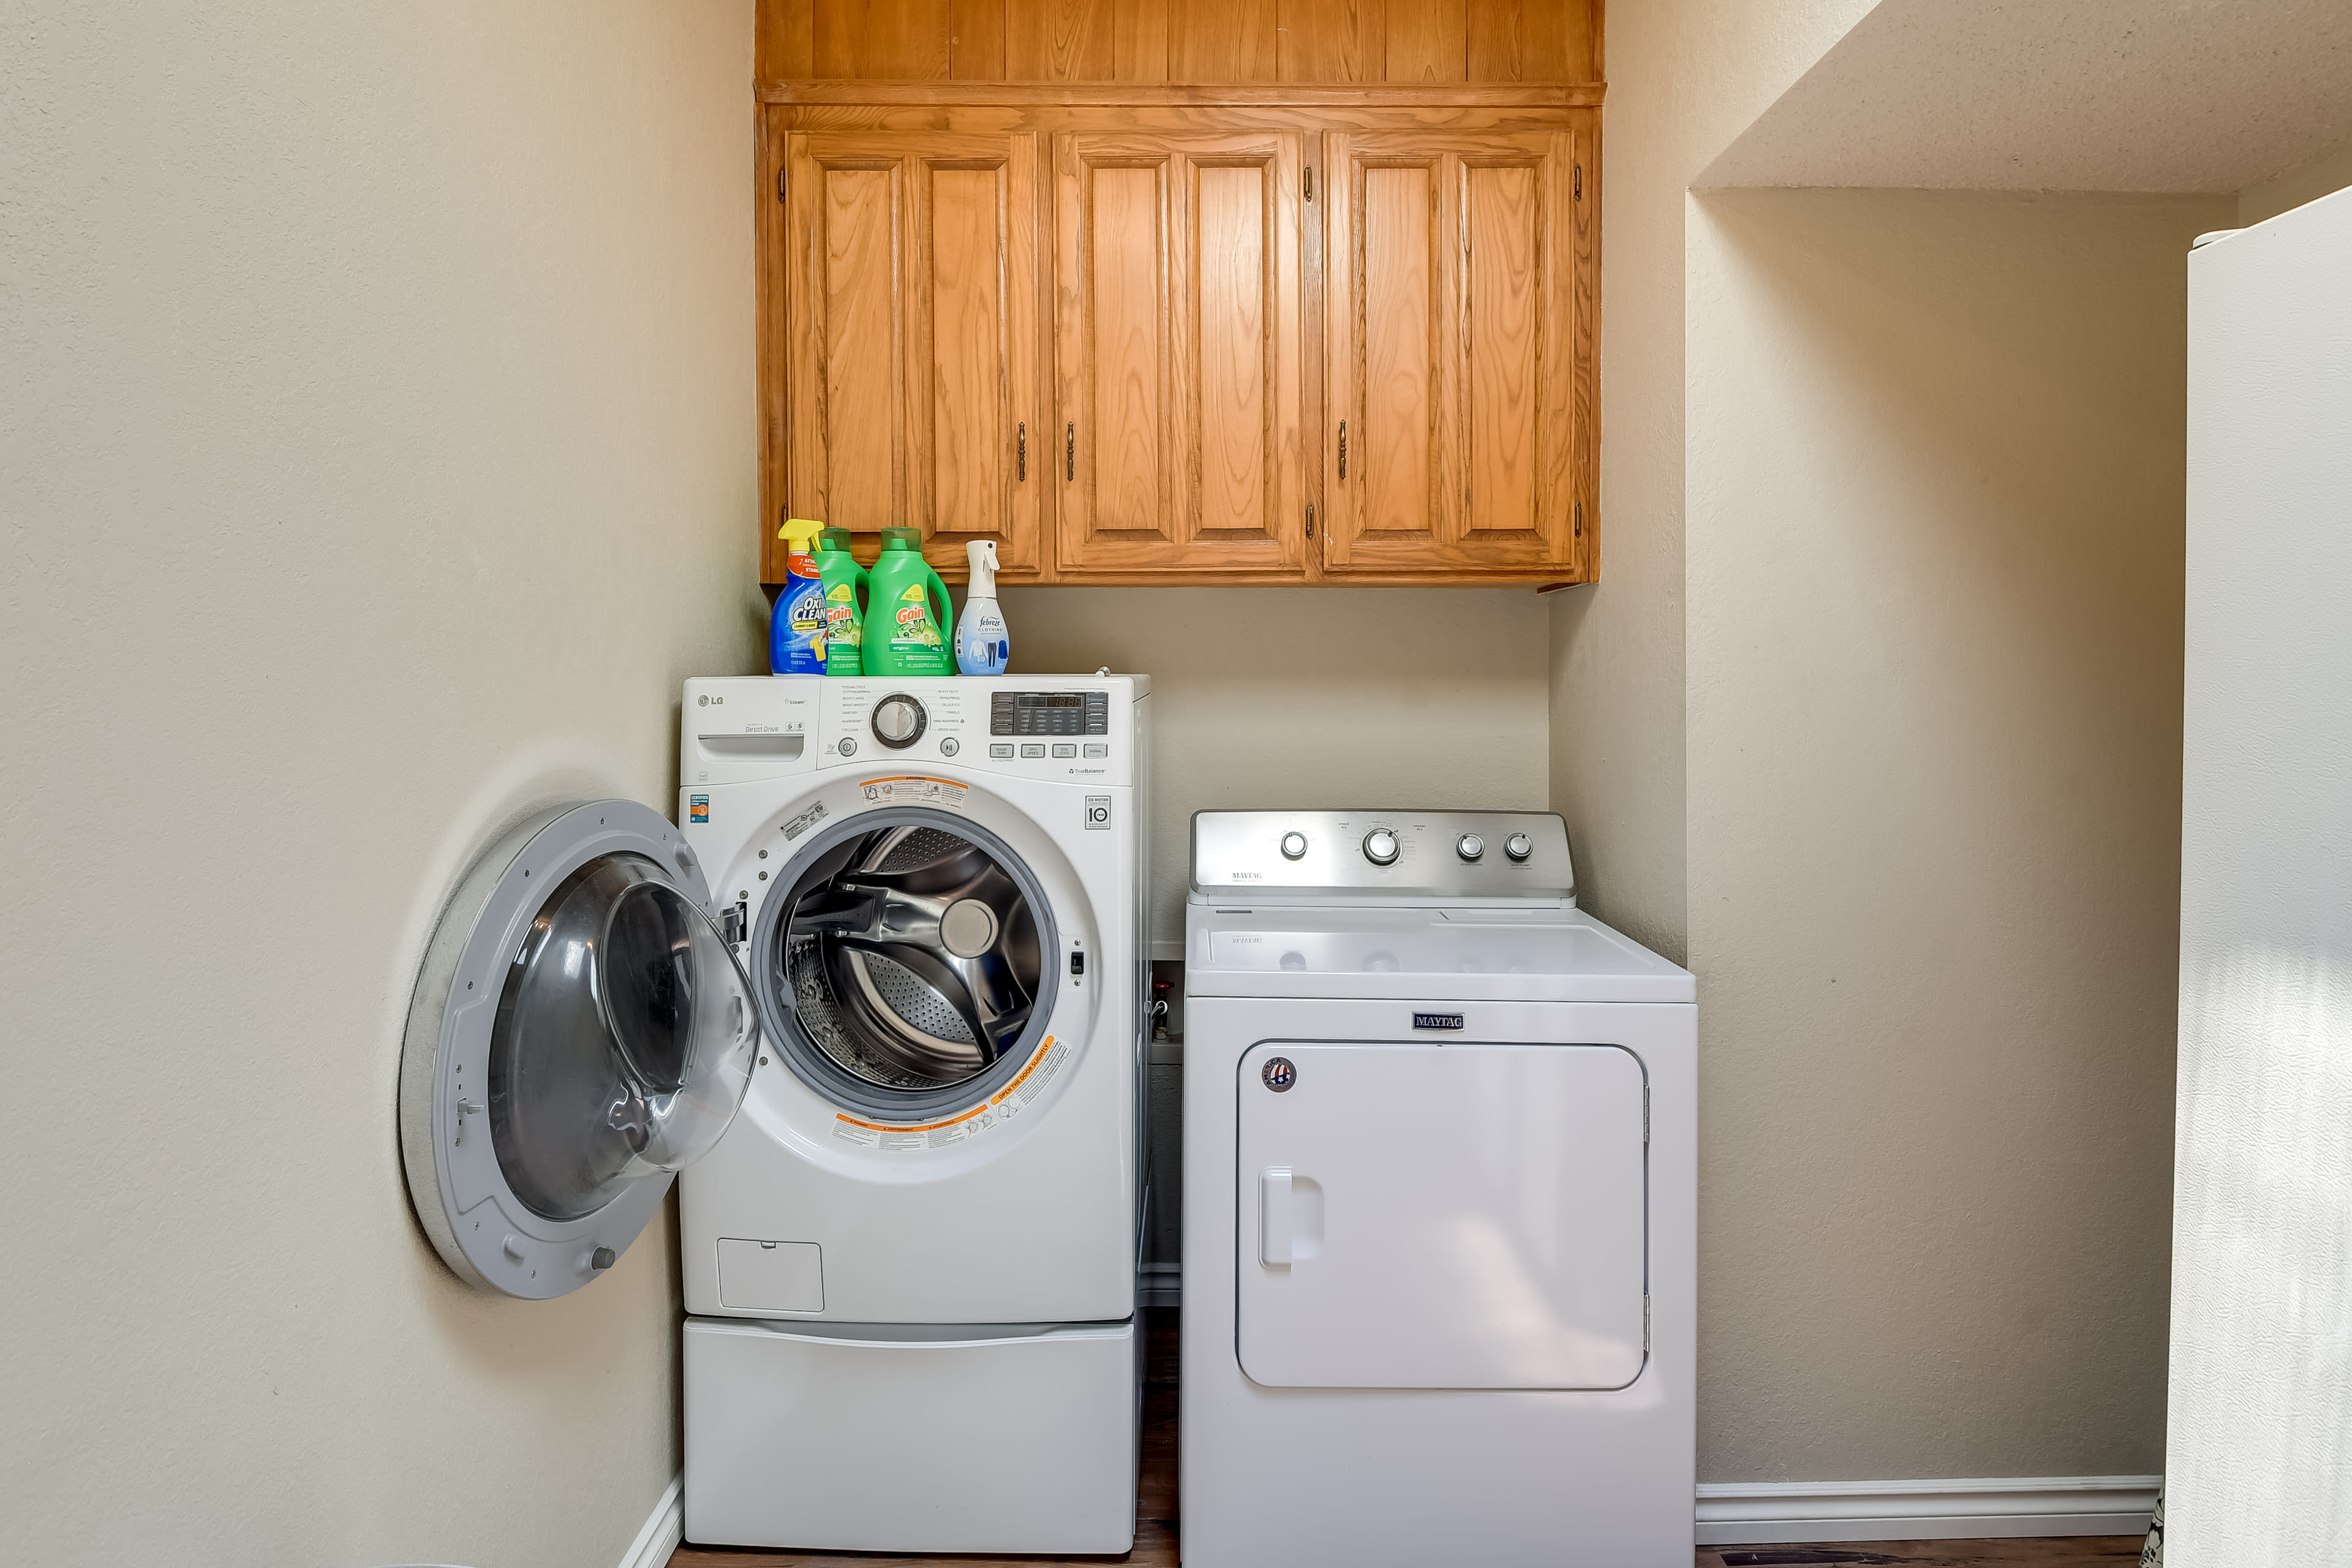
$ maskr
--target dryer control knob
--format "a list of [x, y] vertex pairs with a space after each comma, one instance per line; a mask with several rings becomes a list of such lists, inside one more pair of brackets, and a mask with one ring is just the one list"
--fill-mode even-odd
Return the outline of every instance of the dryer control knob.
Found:
[[1385, 867], [1393, 864], [1400, 856], [1400, 843], [1397, 836], [1391, 829], [1375, 828], [1367, 834], [1362, 842], [1362, 851], [1366, 858], [1373, 864]]
[[1532, 838], [1523, 833], [1515, 833], [1507, 839], [1504, 847], [1506, 854], [1513, 860], [1523, 862], [1531, 856], [1533, 849]]
[[1286, 859], [1295, 861], [1302, 858], [1307, 851], [1308, 842], [1305, 835], [1296, 830], [1284, 834], [1280, 843], [1280, 851]]
[[905, 749], [920, 738], [927, 725], [927, 714], [919, 700], [908, 694], [901, 692], [887, 695], [877, 703], [871, 714], [870, 726], [876, 739], [889, 749]]
[[1486, 846], [1482, 837], [1474, 833], [1468, 833], [1461, 836], [1457, 842], [1457, 852], [1459, 858], [1465, 862], [1477, 862], [1483, 856]]

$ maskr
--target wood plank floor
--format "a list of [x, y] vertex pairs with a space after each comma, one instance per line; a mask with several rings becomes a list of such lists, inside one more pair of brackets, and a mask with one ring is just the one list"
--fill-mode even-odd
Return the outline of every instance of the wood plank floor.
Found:
[[[1052, 1563], [1135, 1564], [1139, 1568], [1177, 1568], [1177, 1317], [1172, 1310], [1153, 1309], [1149, 1315], [1137, 1545], [1123, 1557], [933, 1556], [782, 1551], [680, 1546], [669, 1559], [669, 1568], [910, 1568], [934, 1563], [962, 1568], [1038, 1568]], [[1900, 1564], [1906, 1568], [2126, 1568], [2137, 1559], [2141, 1540], [2133, 1538], [1853, 1542], [1815, 1546], [1734, 1546], [1698, 1549], [1694, 1568], [1777, 1568], [1780, 1565]]]

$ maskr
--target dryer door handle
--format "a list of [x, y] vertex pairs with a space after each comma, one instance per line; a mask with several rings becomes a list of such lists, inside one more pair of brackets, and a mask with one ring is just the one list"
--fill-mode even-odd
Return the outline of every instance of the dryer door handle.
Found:
[[1293, 1205], [1294, 1188], [1292, 1169], [1285, 1165], [1263, 1169], [1260, 1178], [1260, 1200], [1261, 1262], [1268, 1267], [1287, 1268], [1292, 1263], [1294, 1252]]

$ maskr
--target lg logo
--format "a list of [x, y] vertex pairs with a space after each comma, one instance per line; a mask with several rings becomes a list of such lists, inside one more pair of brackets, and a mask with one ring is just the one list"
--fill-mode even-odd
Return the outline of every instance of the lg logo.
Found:
[[723, 705], [724, 697], [715, 697], [707, 694], [698, 697], [698, 702], [699, 706]]

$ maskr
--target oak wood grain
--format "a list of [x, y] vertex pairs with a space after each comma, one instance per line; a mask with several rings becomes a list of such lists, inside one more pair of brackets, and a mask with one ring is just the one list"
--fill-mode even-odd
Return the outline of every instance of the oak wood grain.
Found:
[[[1460, 110], [1541, 110], [1600, 105], [1605, 96], [1605, 83], [1465, 86], [1458, 83], [1367, 83], [1360, 87], [1304, 83], [1207, 85], [1100, 81], [1018, 81], [1004, 83], [810, 81], [761, 82], [754, 90], [761, 102], [793, 106], [900, 107], [932, 111], [1098, 107], [1121, 110], [1190, 109], [1211, 114], [1256, 108], [1307, 110], [1343, 116], [1420, 110], [1432, 117]], [[1017, 18], [1008, 19], [1008, 52], [1011, 57]]]
[[819, 78], [910, 79], [944, 79], [950, 76], [950, 0], [814, 0], [813, 73]]
[[1205, 84], [1267, 83], [1278, 79], [1277, 0], [1187, 0], [1168, 37], [1168, 77], [1174, 82]]
[[1217, 136], [1065, 135], [1056, 138], [1057, 432], [1065, 446], [1057, 500], [1055, 572], [1066, 581], [1099, 574], [1230, 572], [1297, 575], [1302, 568], [1304, 484], [1299, 453], [1301, 369], [1297, 213], [1301, 138], [1286, 132]]
[[1500, 82], [1578, 80], [1589, 78], [1591, 14], [1588, 6], [1554, 0], [1468, 0], [1466, 21], [1466, 80]]
[[1282, 0], [1278, 26], [1278, 79], [1290, 83], [1381, 83], [1384, 73], [1387, 0]]
[[967, 542], [992, 538], [1008, 574], [1037, 574], [1043, 563], [1041, 475], [1017, 457], [1024, 435], [1034, 451], [1040, 410], [1036, 314], [1043, 288], [1037, 234], [1038, 136], [1034, 133], [824, 132], [789, 135], [784, 250], [801, 262], [788, 280], [782, 330], [788, 442], [786, 497], [793, 512], [866, 534], [889, 525], [922, 528], [927, 555], [943, 574], [963, 572]]
[[755, 15], [754, 80], [768, 81], [807, 78], [813, 74], [814, 0], [760, 0]]
[[1325, 311], [1326, 423], [1350, 422], [1347, 472], [1334, 452], [1323, 468], [1331, 521], [1325, 564], [1339, 575], [1458, 570], [1465, 574], [1556, 570], [1556, 580], [1590, 580], [1575, 510], [1584, 498], [1580, 390], [1591, 378], [1590, 337], [1579, 327], [1580, 275], [1596, 261], [1577, 251], [1571, 216], [1578, 137], [1575, 130], [1339, 133], [1326, 139], [1334, 190]]
[[1601, 69], [1601, 0], [1205, 0], [1179, 6], [1167, 0], [759, 0], [756, 24], [756, 79], [771, 86], [810, 79], [1034, 83], [1139, 82], [1230, 86], [1278, 80], [1303, 83], [1599, 83]]
[[1383, 74], [1390, 83], [1434, 83], [1465, 81], [1466, 68], [1466, 5], [1464, 0], [1431, 0], [1417, 5], [1411, 0], [1398, 0], [1387, 6]]
[[1006, 0], [1005, 71], [1013, 81], [1036, 83], [1105, 82], [1114, 79], [1117, 57], [1115, 0]]
[[1006, 0], [950, 0], [950, 77], [960, 81], [998, 81], [1005, 75]]

